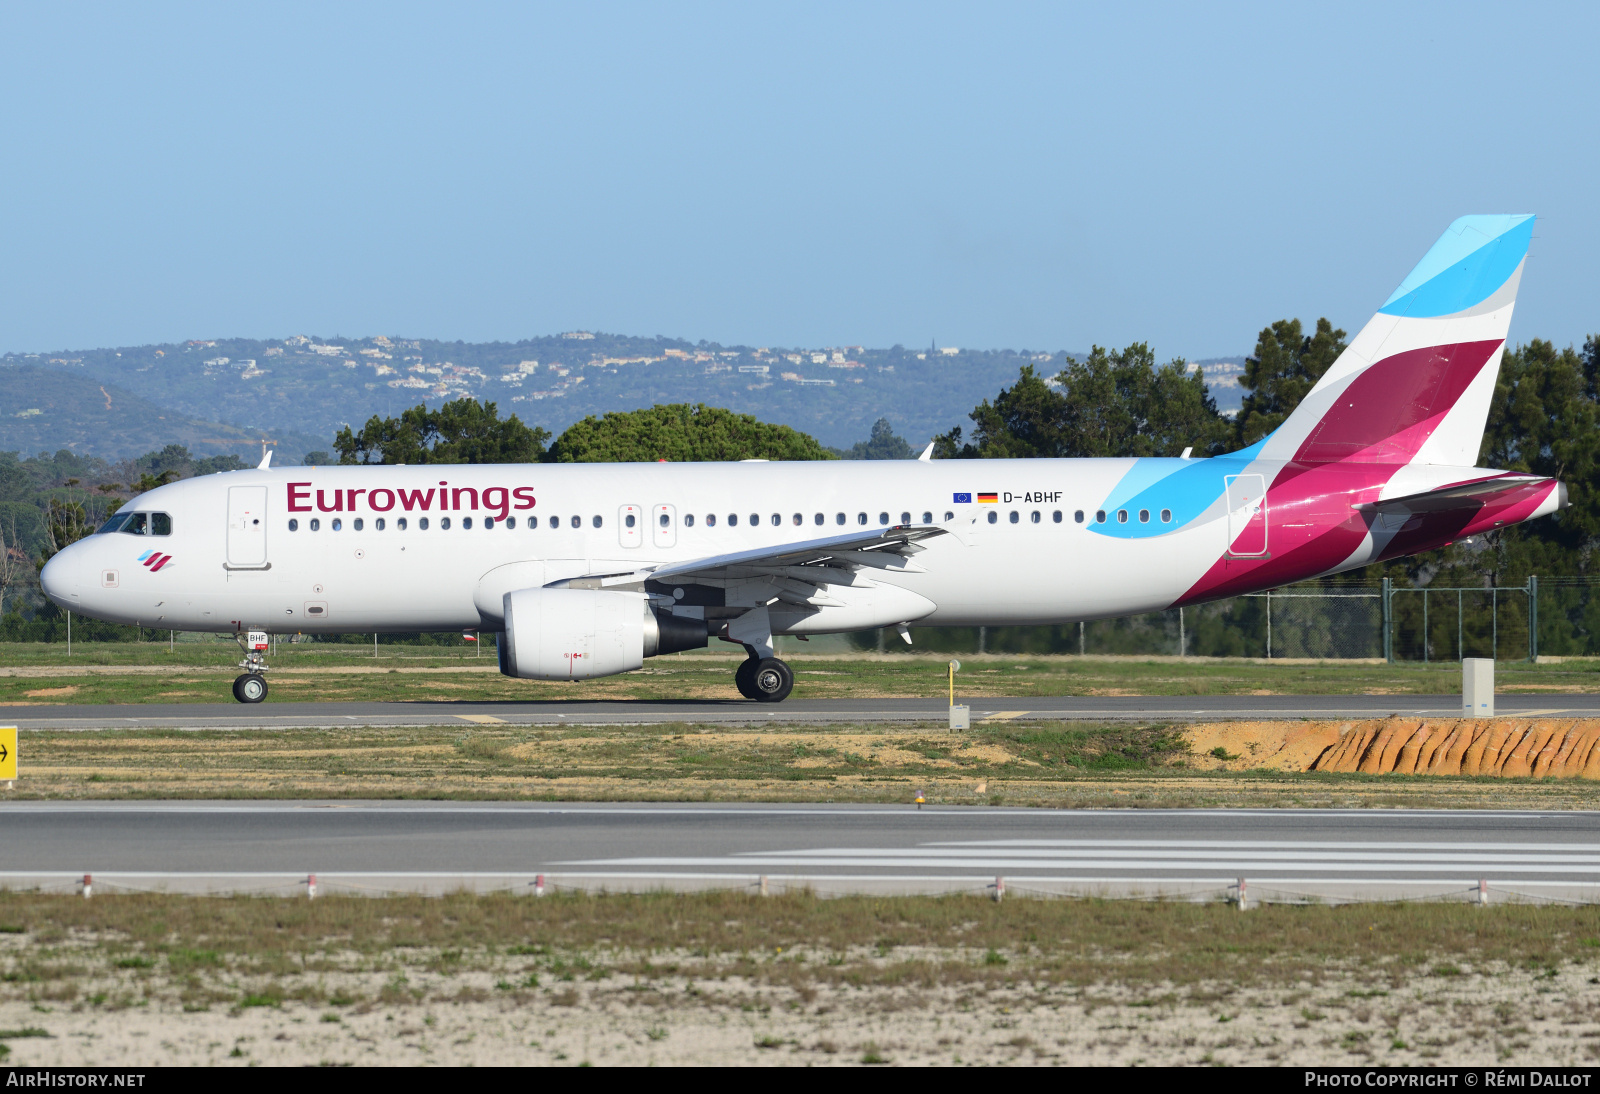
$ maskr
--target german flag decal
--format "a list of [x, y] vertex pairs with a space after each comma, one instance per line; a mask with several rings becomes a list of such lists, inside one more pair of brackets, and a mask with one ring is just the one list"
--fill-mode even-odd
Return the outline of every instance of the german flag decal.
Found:
[[977, 496], [978, 503], [983, 504], [997, 504], [999, 500], [998, 493], [992, 492], [979, 492]]

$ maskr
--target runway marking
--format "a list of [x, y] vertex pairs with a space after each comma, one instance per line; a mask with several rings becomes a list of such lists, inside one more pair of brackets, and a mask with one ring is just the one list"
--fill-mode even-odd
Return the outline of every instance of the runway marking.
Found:
[[1508, 712], [1501, 717], [1532, 717], [1579, 712], [1574, 708], [1551, 708], [1547, 709], [1521, 710]]
[[986, 715], [980, 718], [980, 722], [1005, 721], [1014, 719], [1028, 715], [1031, 711], [1002, 711]]
[[454, 715], [452, 716], [464, 721], [477, 724], [507, 724], [505, 720], [494, 716], [486, 715]]

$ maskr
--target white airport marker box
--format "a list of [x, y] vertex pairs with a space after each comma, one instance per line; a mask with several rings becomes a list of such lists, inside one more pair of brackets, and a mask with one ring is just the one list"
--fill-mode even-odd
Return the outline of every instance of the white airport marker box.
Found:
[[1468, 658], [1462, 660], [1462, 713], [1464, 717], [1494, 717], [1494, 659]]
[[953, 730], [966, 730], [970, 728], [970, 707], [966, 705], [950, 705], [949, 710], [949, 716], [948, 729]]

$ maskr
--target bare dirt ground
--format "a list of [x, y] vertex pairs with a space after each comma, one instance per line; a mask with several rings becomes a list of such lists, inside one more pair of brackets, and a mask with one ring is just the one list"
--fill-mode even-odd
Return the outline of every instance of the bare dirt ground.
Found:
[[[1294, 910], [1258, 911], [1273, 956], [1242, 955], [1266, 968], [1228, 971], [1229, 955], [1188, 953], [1173, 954], [1173, 976], [1160, 974], [1163, 941], [1133, 936], [1110, 949], [1088, 924], [1081, 942], [978, 944], [777, 945], [749, 938], [744, 946], [417, 945], [340, 949], [336, 939], [311, 944], [286, 923], [276, 953], [216, 940], [134, 946], [125, 931], [76, 929], [54, 938], [48, 930], [0, 936], [0, 1036], [12, 1065], [254, 1065], [671, 1064], [732, 1065], [965, 1064], [1592, 1065], [1600, 1055], [1600, 1006], [1592, 957], [1473, 954], [1445, 941], [1431, 960], [1390, 939], [1394, 954], [1318, 953], [1308, 937], [1295, 942]], [[1371, 931], [1427, 930], [1441, 909], [1302, 910], [1311, 917], [1342, 916], [1357, 939]], [[892, 936], [900, 902], [877, 901], [875, 929]], [[1167, 916], [1161, 908], [1125, 904], [1116, 915], [1133, 919]], [[1181, 918], [1229, 922], [1238, 912], [1179, 910]], [[961, 915], [980, 920], [992, 906], [968, 899]], [[678, 912], [691, 922], [701, 907], [680, 897]], [[286, 901], [255, 901], [268, 914]], [[1495, 913], [1456, 909], [1485, 921]]]

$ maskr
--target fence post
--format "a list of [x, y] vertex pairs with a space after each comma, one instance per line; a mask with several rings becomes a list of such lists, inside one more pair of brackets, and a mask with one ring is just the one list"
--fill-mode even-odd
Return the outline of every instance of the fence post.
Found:
[[1538, 656], [1538, 641], [1537, 637], [1538, 621], [1537, 599], [1538, 595], [1538, 580], [1536, 575], [1530, 575], [1528, 581], [1528, 623], [1529, 645], [1528, 658], [1530, 663], [1536, 663]]
[[1271, 632], [1271, 589], [1266, 590], [1266, 658], [1270, 660], [1272, 655]]
[[1425, 586], [1422, 591], [1423, 603], [1423, 640], [1424, 664], [1429, 662], [1430, 633], [1429, 628], [1429, 591]]
[[1498, 659], [1498, 588], [1492, 585], [1491, 589], [1492, 603], [1492, 623], [1491, 656], [1489, 660], [1493, 661]]
[[1381, 584], [1383, 636], [1383, 655], [1386, 662], [1392, 664], [1394, 659], [1393, 654], [1392, 628], [1391, 579], [1385, 576]]

